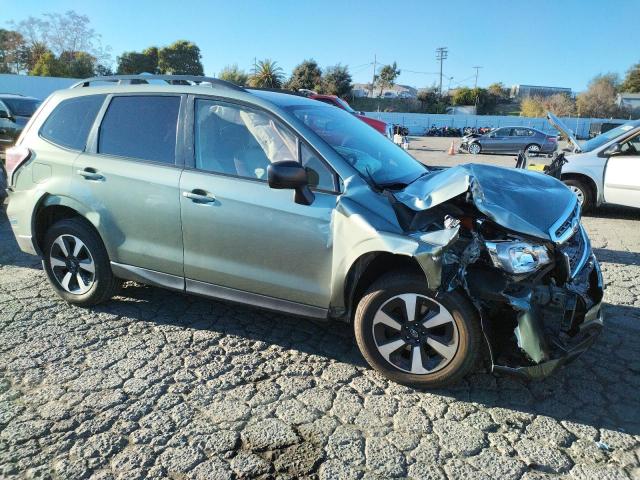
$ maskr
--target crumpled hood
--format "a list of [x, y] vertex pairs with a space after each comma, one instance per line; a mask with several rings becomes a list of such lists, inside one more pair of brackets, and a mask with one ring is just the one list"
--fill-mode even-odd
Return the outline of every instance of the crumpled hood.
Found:
[[470, 190], [473, 202], [480, 212], [503, 227], [523, 234], [550, 240], [549, 229], [576, 201], [575, 197], [563, 183], [553, 177], [536, 172], [476, 164], [466, 164], [425, 175], [394, 195], [397, 200], [416, 211], [428, 209]]

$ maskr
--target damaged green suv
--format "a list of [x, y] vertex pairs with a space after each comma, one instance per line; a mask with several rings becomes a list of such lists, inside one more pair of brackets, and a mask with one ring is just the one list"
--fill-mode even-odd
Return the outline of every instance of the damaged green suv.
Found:
[[42, 256], [44, 269], [54, 290], [69, 303], [88, 306], [109, 300], [124, 279], [306, 317], [351, 321], [360, 351], [371, 366], [396, 382], [433, 388], [451, 383], [470, 371], [487, 351], [493, 369], [541, 377], [588, 349], [602, 328], [602, 277], [581, 222], [577, 198], [558, 180], [541, 174], [481, 165], [465, 165], [443, 170], [428, 168], [348, 112], [296, 95], [242, 88], [211, 78], [174, 76], [120, 76], [85, 80], [69, 90], [54, 93], [38, 110], [7, 157], [10, 200], [7, 213], [20, 249]]

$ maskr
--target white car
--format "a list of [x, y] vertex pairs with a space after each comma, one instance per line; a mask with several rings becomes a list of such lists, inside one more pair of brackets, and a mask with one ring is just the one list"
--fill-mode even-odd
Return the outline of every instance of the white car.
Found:
[[567, 162], [562, 168], [561, 180], [576, 194], [584, 210], [606, 204], [613, 204], [640, 208], [640, 120], [628, 122], [580, 144], [570, 130], [553, 113], [547, 113], [548, 120], [570, 140], [574, 147], [574, 153], [566, 156]]

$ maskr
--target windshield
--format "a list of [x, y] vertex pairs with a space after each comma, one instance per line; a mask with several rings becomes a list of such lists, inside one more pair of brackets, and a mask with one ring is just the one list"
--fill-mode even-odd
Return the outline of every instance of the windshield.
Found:
[[396, 187], [401, 188], [409, 184], [428, 171], [427, 167], [420, 163], [384, 136], [362, 121], [340, 109], [330, 107], [319, 104], [318, 106], [300, 105], [292, 105], [285, 108], [292, 113], [316, 133], [361, 174], [378, 186]]
[[582, 152], [589, 152], [604, 145], [610, 141], [627, 132], [634, 128], [636, 126], [633, 124], [624, 124], [597, 136], [589, 140], [581, 145], [580, 148]]
[[35, 111], [41, 102], [39, 100], [31, 99], [22, 99], [13, 98], [9, 99], [2, 99], [2, 102], [6, 104], [6, 105], [14, 116], [21, 116], [28, 117], [32, 116]]
[[351, 113], [356, 113], [354, 109], [345, 101], [340, 98], [336, 98], [336, 101], [347, 111]]

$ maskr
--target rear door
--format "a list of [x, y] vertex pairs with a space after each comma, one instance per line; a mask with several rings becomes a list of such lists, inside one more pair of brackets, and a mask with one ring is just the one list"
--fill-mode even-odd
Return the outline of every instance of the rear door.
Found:
[[604, 196], [605, 202], [615, 204], [633, 207], [640, 208], [640, 134], [636, 134], [635, 136], [625, 141], [621, 145], [621, 152], [618, 154], [609, 158], [605, 167], [604, 184]]
[[183, 98], [179, 95], [110, 95], [96, 120], [86, 150], [75, 160], [72, 177], [72, 189], [74, 196], [92, 211], [113, 262], [177, 276], [183, 284], [183, 258], [179, 195], [179, 182], [182, 166], [175, 153], [179, 150], [178, 134], [180, 111]]

